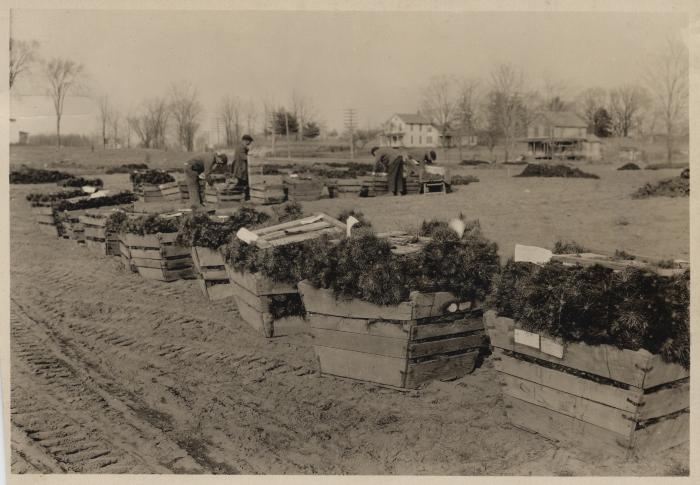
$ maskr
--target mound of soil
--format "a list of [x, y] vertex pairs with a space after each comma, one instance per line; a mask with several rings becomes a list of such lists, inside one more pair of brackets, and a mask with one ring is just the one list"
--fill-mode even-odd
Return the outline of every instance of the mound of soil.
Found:
[[636, 199], [659, 196], [670, 197], [688, 197], [690, 191], [689, 178], [684, 178], [680, 176], [672, 178], [665, 179], [655, 183], [647, 183], [635, 192], [632, 197]]
[[618, 168], [617, 170], [640, 170], [640, 168], [637, 164], [633, 163], [628, 163]]
[[598, 175], [587, 173], [577, 168], [572, 168], [565, 165], [532, 164], [528, 164], [521, 174], [515, 175], [515, 177], [552, 177], [575, 178], [579, 178], [600, 179]]
[[477, 177], [469, 175], [464, 176], [462, 175], [454, 175], [451, 179], [451, 185], [467, 185], [475, 182], [479, 182], [479, 179]]

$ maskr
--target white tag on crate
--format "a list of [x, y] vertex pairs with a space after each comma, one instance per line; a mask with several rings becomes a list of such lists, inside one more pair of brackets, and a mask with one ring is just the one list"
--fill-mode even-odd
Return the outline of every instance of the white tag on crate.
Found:
[[520, 344], [537, 349], [539, 349], [540, 345], [540, 334], [530, 332], [520, 329], [515, 328], [514, 331], [514, 343]]
[[540, 348], [541, 352], [551, 355], [558, 358], [562, 359], [564, 354], [564, 346], [560, 343], [555, 340], [542, 336], [540, 338]]
[[237, 237], [241, 240], [249, 244], [250, 244], [258, 239], [258, 237], [259, 236], [245, 228], [240, 228], [236, 234]]

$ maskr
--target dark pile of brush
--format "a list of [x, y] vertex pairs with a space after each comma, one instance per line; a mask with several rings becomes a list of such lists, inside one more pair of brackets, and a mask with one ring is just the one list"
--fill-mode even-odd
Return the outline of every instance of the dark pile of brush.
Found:
[[75, 177], [69, 173], [53, 170], [36, 169], [24, 166], [17, 170], [10, 171], [10, 184], [33, 184], [54, 183]]
[[99, 197], [81, 199], [76, 201], [62, 200], [54, 206], [54, 211], [67, 211], [91, 209], [110, 206], [131, 204], [136, 200], [136, 196], [132, 192], [124, 191], [116, 194]]
[[215, 250], [227, 243], [240, 228], [256, 226], [266, 222], [271, 218], [268, 214], [246, 207], [240, 208], [225, 221], [220, 222], [213, 220], [205, 213], [197, 212], [183, 217], [180, 222], [178, 231], [177, 244], [188, 247], [204, 247]]
[[641, 169], [637, 164], [633, 163], [627, 163], [616, 169], [619, 170], [639, 170]]
[[149, 170], [144, 172], [132, 172], [130, 175], [130, 179], [133, 185], [137, 186], [145, 184], [156, 185], [164, 184], [173, 182], [176, 180], [169, 173], [161, 170]]
[[178, 232], [179, 224], [176, 218], [168, 218], [155, 214], [151, 214], [134, 217], [127, 217], [121, 218], [121, 223], [119, 224], [117, 232], [141, 235], [145, 235], [161, 233], [174, 233]]
[[71, 190], [69, 191], [63, 191], [52, 193], [31, 193], [26, 196], [26, 200], [30, 202], [32, 207], [43, 205], [67, 199], [71, 199], [76, 197], [87, 196], [87, 194], [81, 190]]
[[130, 163], [128, 164], [123, 164], [119, 166], [109, 167], [106, 171], [107, 174], [111, 174], [130, 173], [136, 170], [148, 170], [149, 168], [147, 164], [143, 163]]
[[450, 181], [450, 185], [467, 185], [471, 183], [479, 182], [479, 178], [471, 175], [453, 175]]
[[77, 178], [72, 178], [59, 182], [59, 185], [63, 187], [81, 187], [85, 186], [102, 187], [104, 185], [102, 180], [98, 178], [94, 179], [88, 179], [81, 177], [75, 177]]
[[598, 175], [585, 172], [577, 168], [574, 168], [563, 165], [535, 164], [528, 164], [522, 172], [514, 177], [551, 177], [574, 178], [578, 178], [599, 179]]
[[679, 176], [672, 178], [666, 179], [653, 183], [651, 182], [644, 185], [631, 195], [633, 198], [638, 199], [661, 196], [668, 197], [688, 197], [690, 193], [690, 179]]
[[689, 369], [689, 286], [690, 276], [689, 271], [670, 278], [637, 268], [631, 268], [616, 272], [598, 265], [588, 267], [566, 266], [558, 262], [550, 262], [540, 266], [510, 260], [495, 279], [489, 303], [500, 315], [516, 319], [526, 330], [558, 337], [567, 342], [583, 342], [590, 345], [608, 344], [624, 349], [636, 350], [643, 349], [662, 356], [665, 361], [678, 363]]

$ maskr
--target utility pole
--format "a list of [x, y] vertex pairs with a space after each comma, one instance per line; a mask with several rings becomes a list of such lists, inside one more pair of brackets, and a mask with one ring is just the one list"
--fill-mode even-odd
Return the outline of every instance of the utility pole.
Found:
[[285, 110], [285, 121], [286, 133], [287, 151], [287, 155], [288, 161], [291, 161], [290, 143], [289, 134], [289, 126], [288, 113], [286, 109]]
[[349, 132], [350, 138], [350, 142], [351, 160], [354, 160], [354, 132], [356, 121], [356, 109], [349, 108], [344, 110], [344, 114], [345, 126]]

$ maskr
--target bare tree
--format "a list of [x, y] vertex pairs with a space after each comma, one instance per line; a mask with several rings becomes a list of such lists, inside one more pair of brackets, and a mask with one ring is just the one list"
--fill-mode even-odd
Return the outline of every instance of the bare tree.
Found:
[[119, 129], [121, 125], [122, 121], [121, 119], [121, 115], [118, 110], [112, 108], [110, 115], [110, 126], [112, 134], [112, 138], [115, 144], [119, 141]]
[[653, 94], [654, 101], [665, 125], [666, 135], [667, 161], [671, 162], [674, 145], [674, 136], [676, 128], [682, 117], [687, 117], [687, 111], [689, 91], [689, 59], [687, 46], [679, 39], [668, 37], [664, 50], [657, 55], [653, 66], [647, 70], [647, 82]]
[[107, 130], [109, 123], [110, 125], [111, 108], [108, 95], [105, 94], [99, 97], [98, 104], [98, 118], [100, 125], [102, 137], [103, 149], [106, 149], [107, 139]]
[[518, 132], [522, 128], [524, 109], [523, 101], [524, 77], [522, 71], [510, 65], [501, 64], [492, 71], [489, 99], [491, 122], [504, 138], [504, 161], [508, 161], [509, 150]]
[[60, 128], [61, 119], [63, 112], [65, 99], [66, 95], [77, 87], [78, 79], [83, 70], [83, 66], [71, 60], [58, 58], [53, 58], [44, 65], [44, 72], [49, 84], [48, 92], [53, 101], [56, 115], [57, 143], [59, 149], [61, 145]]
[[224, 125], [226, 140], [226, 146], [229, 148], [235, 147], [240, 138], [241, 124], [241, 104], [238, 98], [227, 96], [222, 100], [220, 107], [219, 114]]
[[459, 159], [462, 160], [463, 139], [465, 136], [470, 138], [475, 134], [479, 124], [479, 107], [481, 100], [480, 84], [478, 80], [474, 79], [466, 79], [460, 85], [455, 107], [455, 121], [457, 128], [459, 139], [458, 138]]
[[610, 95], [610, 113], [612, 117], [613, 130], [617, 136], [628, 137], [635, 124], [639, 111], [643, 109], [649, 97], [643, 87], [627, 84], [611, 90]]
[[307, 98], [296, 91], [292, 92], [290, 103], [291, 105], [291, 111], [294, 115], [299, 127], [296, 134], [296, 141], [303, 140], [303, 130], [304, 124], [310, 121], [312, 114], [311, 102]]
[[18, 76], [29, 69], [31, 65], [37, 58], [37, 51], [40, 44], [36, 41], [26, 41], [14, 39], [10, 37], [9, 42], [10, 57], [9, 64], [9, 85], [11, 90]]
[[254, 133], [256, 123], [258, 114], [255, 105], [252, 101], [248, 101], [245, 105], [245, 114], [247, 133], [251, 135]]
[[165, 99], [161, 98], [154, 98], [143, 103], [142, 114], [128, 117], [127, 123], [137, 136], [142, 147], [147, 148], [165, 148], [165, 135], [169, 118], [168, 105]]
[[566, 92], [566, 83], [562, 80], [554, 78], [548, 74], [543, 77], [541, 101], [542, 99], [542, 104], [541, 109], [548, 111], [552, 111], [557, 112], [562, 111], [566, 111], [569, 107], [565, 100]]
[[151, 133], [146, 127], [146, 115], [140, 116], [129, 116], [127, 119], [127, 125], [131, 131], [135, 133], [139, 140], [139, 145], [144, 148], [150, 147], [151, 143]]
[[576, 111], [579, 116], [586, 120], [589, 132], [593, 132], [595, 127], [595, 115], [598, 110], [605, 107], [607, 95], [604, 89], [597, 87], [585, 89], [578, 97], [576, 104]]
[[173, 85], [171, 89], [171, 95], [170, 110], [175, 120], [178, 138], [181, 145], [188, 151], [193, 151], [196, 132], [199, 128], [199, 117], [203, 110], [201, 103], [198, 100], [198, 94], [196, 88], [189, 84], [184, 83], [179, 85]]
[[456, 85], [456, 80], [450, 76], [433, 76], [424, 90], [420, 106], [421, 113], [437, 126], [442, 136], [442, 144], [443, 148], [448, 147], [448, 136], [455, 116], [456, 106], [456, 97], [455, 93]]

